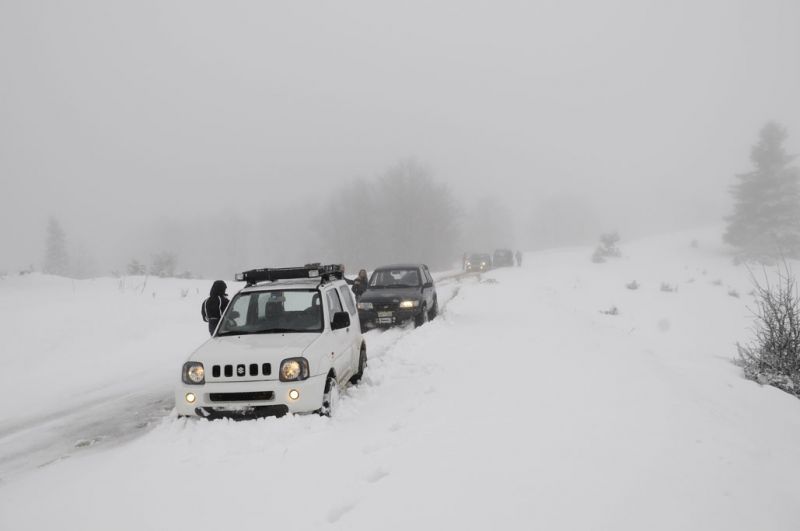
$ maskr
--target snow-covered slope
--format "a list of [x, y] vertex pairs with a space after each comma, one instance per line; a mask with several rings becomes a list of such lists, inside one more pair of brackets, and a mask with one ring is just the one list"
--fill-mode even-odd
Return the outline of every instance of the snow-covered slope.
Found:
[[[795, 478], [800, 465], [800, 400], [745, 380], [732, 362], [736, 342], [748, 338], [748, 275], [717, 248], [718, 233], [702, 230], [623, 244], [623, 258], [599, 265], [590, 262], [591, 249], [579, 248], [526, 254], [523, 268], [498, 270], [483, 276], [439, 281], [442, 317], [418, 329], [367, 333], [371, 361], [364, 383], [348, 390], [337, 418], [296, 417], [236, 423], [195, 421], [154, 414], [103, 441], [81, 444], [80, 432], [56, 431], [63, 439], [62, 459], [34, 469], [46, 448], [25, 461], [25, 441], [46, 441], [45, 433], [58, 419], [36, 420], [52, 402], [77, 400], [83, 392], [106, 395], [152, 412], [141, 398], [143, 388], [157, 394], [176, 374], [185, 353], [205, 337], [197, 308], [207, 283], [165, 284], [155, 295], [120, 291], [114, 280], [76, 284], [74, 297], [61, 279], [31, 281], [7, 278], [0, 285], [5, 330], [0, 355], [3, 401], [15, 404], [0, 445], [0, 465], [7, 463], [0, 489], [0, 529], [364, 529], [796, 529], [800, 516], [800, 491]], [[17, 400], [18, 394], [38, 387], [38, 374], [51, 372], [45, 399]], [[58, 293], [51, 305], [43, 286], [45, 282]], [[51, 328], [49, 314], [68, 315]], [[641, 286], [634, 291], [624, 286], [635, 279]], [[678, 289], [662, 292], [662, 282]], [[602, 313], [615, 305], [618, 315]]]

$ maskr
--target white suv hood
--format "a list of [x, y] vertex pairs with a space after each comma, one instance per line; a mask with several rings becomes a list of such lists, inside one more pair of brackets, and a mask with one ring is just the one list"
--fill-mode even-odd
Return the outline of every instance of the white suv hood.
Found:
[[190, 361], [202, 362], [207, 366], [212, 364], [251, 363], [268, 363], [277, 364], [285, 358], [300, 356], [316, 339], [320, 337], [320, 333], [316, 333], [256, 334], [233, 336], [213, 337], [201, 346], [189, 357]]

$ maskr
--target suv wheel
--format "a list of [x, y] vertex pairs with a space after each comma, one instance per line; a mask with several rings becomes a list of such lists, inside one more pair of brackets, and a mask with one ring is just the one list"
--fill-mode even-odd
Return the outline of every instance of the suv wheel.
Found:
[[419, 327], [428, 322], [429, 318], [427, 307], [424, 305], [421, 311], [415, 318], [415, 327]]
[[358, 371], [350, 378], [350, 383], [356, 384], [362, 379], [367, 363], [367, 358], [366, 347], [362, 346], [360, 353], [358, 367]]
[[322, 416], [333, 417], [338, 406], [339, 396], [339, 388], [336, 379], [332, 376], [328, 376], [326, 383], [322, 401], [322, 407], [317, 412]]
[[433, 307], [429, 313], [429, 320], [432, 320], [436, 318], [438, 314], [438, 299], [434, 299]]

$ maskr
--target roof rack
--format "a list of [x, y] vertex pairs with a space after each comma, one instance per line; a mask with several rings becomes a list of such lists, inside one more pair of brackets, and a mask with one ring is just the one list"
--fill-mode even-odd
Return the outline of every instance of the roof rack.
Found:
[[321, 284], [331, 279], [342, 279], [344, 275], [341, 265], [322, 265], [318, 263], [313, 263], [301, 267], [279, 268], [265, 268], [249, 270], [235, 275], [235, 281], [245, 281], [248, 287], [261, 282], [273, 282], [278, 280], [319, 278]]

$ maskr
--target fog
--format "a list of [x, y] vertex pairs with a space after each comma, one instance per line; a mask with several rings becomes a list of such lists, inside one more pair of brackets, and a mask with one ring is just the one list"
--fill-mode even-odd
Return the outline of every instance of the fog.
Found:
[[[48, 217], [54, 216], [64, 229], [71, 260], [93, 275], [123, 270], [132, 257], [147, 263], [158, 251], [174, 252], [180, 269], [204, 275], [232, 275], [234, 269], [319, 259], [345, 261], [351, 271], [378, 259], [331, 246], [333, 235], [357, 242], [374, 220], [357, 215], [332, 226], [331, 202], [358, 183], [376, 183], [406, 160], [451, 194], [457, 234], [441, 244], [456, 262], [463, 250], [499, 246], [527, 249], [589, 242], [604, 230], [618, 230], [623, 238], [722, 222], [732, 205], [728, 192], [736, 174], [750, 168], [749, 151], [762, 124], [774, 119], [789, 129], [789, 151], [800, 152], [800, 3], [794, 1], [379, 2], [375, 1], [255, 2], [170, 1], [138, 2], [1, 0], [0, 17], [0, 272], [42, 266]], [[415, 247], [393, 246], [380, 257], [424, 259]]]

